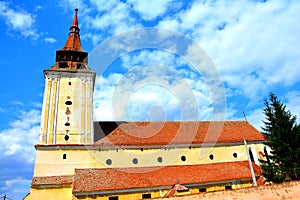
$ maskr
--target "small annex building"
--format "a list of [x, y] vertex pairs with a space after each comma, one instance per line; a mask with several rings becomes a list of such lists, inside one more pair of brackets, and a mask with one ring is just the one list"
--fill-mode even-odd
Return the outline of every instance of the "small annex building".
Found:
[[186, 195], [221, 190], [251, 187], [254, 181], [260, 178], [259, 159], [264, 159], [266, 149], [263, 143], [265, 139], [261, 133], [246, 121], [182, 121], [154, 122], [115, 122], [109, 121], [93, 122], [93, 94], [96, 74], [88, 66], [88, 53], [81, 48], [77, 14], [78, 9], [75, 9], [75, 14], [65, 46], [60, 50], [56, 51], [56, 63], [44, 72], [45, 80], [45, 87], [42, 113], [40, 137], [36, 149], [36, 158], [30, 192], [25, 198], [26, 200], [35, 199], [100, 199], [111, 200], [134, 199], [165, 198], [180, 195]]

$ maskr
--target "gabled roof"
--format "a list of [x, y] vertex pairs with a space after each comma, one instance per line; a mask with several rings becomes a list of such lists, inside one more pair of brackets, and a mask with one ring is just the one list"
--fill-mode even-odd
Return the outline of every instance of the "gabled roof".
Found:
[[[248, 160], [238, 162], [225, 162], [206, 164], [192, 165], [188, 165], [157, 167], [123, 168], [81, 169], [75, 169], [75, 173], [73, 187], [73, 194], [87, 193], [101, 191], [101, 192], [117, 190], [160, 188], [161, 187], [167, 187], [171, 188], [174, 184], [179, 184], [187, 186], [190, 184], [207, 184], [212, 182], [216, 182], [236, 180], [251, 180], [251, 174]], [[260, 175], [261, 168], [253, 163], [256, 178]]]
[[[185, 121], [179, 122], [170, 121], [166, 122], [116, 122], [117, 124], [109, 133], [105, 133], [106, 136], [98, 140], [95, 145], [133, 146], [174, 145], [182, 144], [182, 145], [210, 143], [232, 143], [241, 142], [245, 139], [250, 142], [253, 141], [261, 141], [265, 140], [264, 136], [248, 122], [244, 121]], [[106, 123], [100, 122], [99, 124], [95, 124], [95, 136], [99, 133], [103, 135], [101, 127]]]

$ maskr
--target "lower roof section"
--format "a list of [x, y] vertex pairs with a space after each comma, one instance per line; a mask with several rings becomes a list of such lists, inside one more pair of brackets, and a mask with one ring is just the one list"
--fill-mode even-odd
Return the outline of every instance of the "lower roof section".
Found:
[[[156, 188], [162, 188], [171, 187], [176, 184], [187, 185], [194, 185], [213, 182], [218, 182], [238, 180], [251, 180], [251, 175], [249, 163], [248, 161], [242, 161], [238, 162], [223, 162], [210, 164], [188, 165], [156, 167], [123, 168], [75, 169], [75, 172], [73, 186], [73, 195], [85, 195], [91, 193], [97, 193], [101, 194], [110, 193], [117, 190], [138, 190]], [[261, 168], [253, 163], [256, 178], [260, 175]]]
[[36, 188], [57, 187], [60, 187], [64, 185], [72, 185], [73, 183], [74, 176], [70, 175], [64, 175], [62, 176], [51, 176], [37, 177], [33, 177], [31, 185]]

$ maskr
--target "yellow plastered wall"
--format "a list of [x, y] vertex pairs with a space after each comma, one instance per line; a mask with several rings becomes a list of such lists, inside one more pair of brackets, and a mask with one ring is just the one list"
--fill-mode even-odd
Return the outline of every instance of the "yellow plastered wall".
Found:
[[[47, 72], [46, 79], [42, 112], [41, 127], [41, 138], [38, 144], [87, 144], [93, 142], [93, 82], [93, 74], [89, 74], [69, 73]], [[66, 139], [65, 135], [68, 135], [68, 139]], [[67, 110], [71, 111], [67, 114]]]
[[30, 190], [30, 194], [24, 199], [27, 200], [67, 200], [67, 199], [71, 200], [72, 198], [72, 188], [70, 185], [69, 187], [51, 188], [40, 188], [42, 189], [32, 188]]
[[[223, 146], [200, 148], [201, 147], [183, 148], [173, 148], [151, 149], [112, 149], [106, 150], [102, 149], [87, 149], [90, 147], [82, 147], [82, 149], [68, 149], [68, 147], [64, 147], [64, 149], [42, 150], [36, 150], [36, 159], [34, 172], [34, 176], [44, 176], [67, 175], [74, 174], [74, 168], [104, 168], [108, 167], [112, 168], [116, 167], [121, 168], [134, 167], [155, 166], [178, 165], [203, 164], [221, 162], [243, 161], [248, 160], [245, 145], [233, 145], [231, 146]], [[258, 152], [263, 150], [264, 144], [252, 144], [248, 146], [251, 146], [253, 153], [257, 157]], [[234, 153], [236, 153], [236, 157], [234, 157]], [[211, 155], [213, 155], [213, 159], [211, 159]], [[183, 158], [184, 155], [185, 161]]]
[[154, 191], [149, 189], [149, 191], [130, 192], [119, 193], [103, 195], [95, 195], [77, 196], [73, 196], [73, 200], [83, 200], [81, 199], [88, 200], [93, 200], [91, 199], [100, 200], [107, 200], [110, 198], [108, 197], [118, 196], [118, 199], [121, 200], [140, 199], [142, 199], [142, 195], [145, 194], [151, 194], [151, 198], [157, 198], [162, 197], [169, 191], [167, 190], [154, 190]]

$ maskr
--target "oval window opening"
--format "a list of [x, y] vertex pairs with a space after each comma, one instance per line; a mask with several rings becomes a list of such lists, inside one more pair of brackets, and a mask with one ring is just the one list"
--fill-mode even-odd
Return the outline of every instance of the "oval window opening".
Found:
[[68, 141], [69, 140], [69, 136], [67, 135], [64, 136], [65, 141]]
[[69, 100], [64, 103], [67, 105], [72, 105], [72, 101], [69, 101]]
[[158, 157], [157, 160], [159, 163], [162, 163], [162, 159], [163, 161], [162, 157]]
[[186, 156], [181, 156], [181, 160], [184, 161], [186, 161]]

